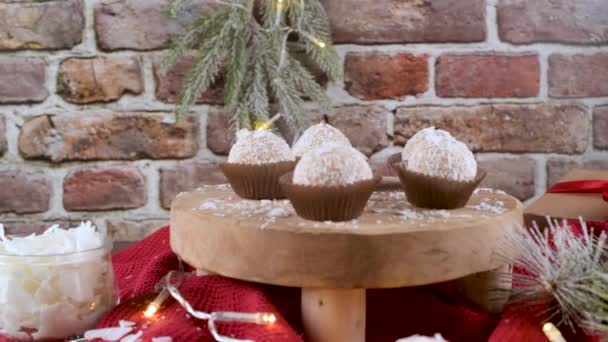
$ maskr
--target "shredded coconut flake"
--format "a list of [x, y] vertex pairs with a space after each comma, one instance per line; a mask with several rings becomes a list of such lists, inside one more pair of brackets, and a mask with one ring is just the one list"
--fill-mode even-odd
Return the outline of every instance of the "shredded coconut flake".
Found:
[[437, 333], [432, 337], [430, 337], [419, 335], [415, 335], [405, 338], [398, 339], [396, 342], [447, 342], [442, 336], [441, 334]]
[[173, 341], [171, 337], [167, 336], [162, 336], [164, 337], [154, 337], [152, 338], [152, 342], [171, 342]]
[[112, 327], [110, 328], [105, 328], [90, 330], [85, 332], [84, 338], [88, 340], [96, 339], [100, 339], [104, 341], [118, 341], [133, 330], [131, 327]]
[[79, 335], [94, 325], [99, 318], [113, 303], [113, 275], [108, 255], [110, 251], [102, 248], [106, 237], [105, 232], [97, 230], [89, 221], [75, 228], [65, 229], [55, 226], [49, 228], [40, 235], [33, 234], [26, 237], [6, 237], [4, 230], [0, 230], [0, 258], [9, 258], [9, 261], [2, 261], [0, 272], [0, 335], [29, 339], [59, 339], [74, 335]]
[[142, 337], [143, 333], [144, 332], [140, 331], [139, 332], [132, 334], [126, 336], [121, 339], [120, 342], [137, 342], [141, 340], [141, 335]]

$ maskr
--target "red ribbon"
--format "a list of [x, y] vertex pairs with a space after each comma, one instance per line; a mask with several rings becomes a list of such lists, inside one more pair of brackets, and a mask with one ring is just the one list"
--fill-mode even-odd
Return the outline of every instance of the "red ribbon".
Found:
[[579, 181], [575, 181], [561, 182], [556, 184], [549, 189], [547, 193], [595, 193], [602, 194], [604, 201], [608, 202], [608, 181], [596, 180], [583, 180]]

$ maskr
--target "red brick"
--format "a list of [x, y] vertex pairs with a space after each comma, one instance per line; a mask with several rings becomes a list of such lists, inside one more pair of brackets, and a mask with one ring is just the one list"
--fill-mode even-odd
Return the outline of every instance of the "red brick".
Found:
[[7, 103], [19, 103], [42, 102], [49, 96], [45, 86], [46, 78], [46, 65], [42, 60], [31, 58], [14, 58], [12, 59], [0, 59], [0, 104]]
[[43, 173], [26, 171], [19, 169], [10, 169], [8, 170], [0, 170], [0, 200], [0, 213], [13, 212], [19, 214], [23, 214], [44, 212], [49, 209], [51, 192], [51, 186], [48, 179]]
[[6, 125], [4, 116], [0, 115], [0, 157], [4, 154], [7, 148], [6, 133], [6, 129], [5, 127]]
[[593, 116], [594, 146], [599, 149], [608, 149], [608, 106], [604, 106], [595, 108]]
[[441, 42], [472, 42], [483, 41], [486, 35], [485, 20], [485, 0], [461, 0], [457, 1], [449, 0], [414, 0], [410, 1], [396, 0], [378, 0], [374, 1], [344, 0], [336, 1], [324, 0], [323, 3], [331, 23], [334, 41], [338, 43], [358, 43], [363, 44], [386, 43]]
[[220, 155], [228, 155], [235, 136], [234, 128], [230, 128], [230, 113], [218, 111], [209, 111], [207, 119], [206, 137], [207, 143], [207, 147], [214, 153]]
[[21, 236], [33, 234], [40, 234], [50, 227], [54, 225], [58, 225], [63, 228], [70, 227], [74, 227], [80, 224], [76, 221], [42, 221], [44, 222], [35, 221], [29, 220], [31, 221], [15, 221], [3, 222], [6, 234], [11, 235], [16, 235]]
[[389, 118], [392, 117], [392, 113], [383, 107], [375, 105], [354, 105], [348, 106], [337, 107], [335, 115], [329, 118], [329, 123], [342, 131], [349, 139], [355, 148], [368, 156], [375, 152], [380, 150], [389, 145], [389, 141], [387, 133], [389, 122]]
[[539, 92], [540, 69], [537, 55], [486, 54], [448, 55], [439, 56], [436, 65], [436, 92], [439, 97], [530, 97], [537, 96]]
[[[154, 62], [154, 74], [156, 85], [155, 95], [161, 101], [168, 103], [176, 103], [181, 90], [182, 84], [192, 65], [193, 61], [193, 57], [185, 57], [180, 59], [176, 65], [165, 74], [161, 74], [160, 65], [163, 57], [157, 56]], [[223, 105], [223, 89], [225, 81], [224, 77], [224, 73], [220, 73], [211, 87], [197, 98], [196, 103], [214, 104]]]
[[0, 1], [0, 50], [39, 49], [64, 49], [73, 47], [81, 42], [83, 33], [85, 19], [84, 17], [83, 0], [63, 0], [59, 1], [28, 1], [28, 3], [16, 3], [12, 1]]
[[170, 220], [159, 220], [155, 219], [151, 220], [145, 220], [113, 219], [106, 221], [109, 234], [111, 235], [114, 242], [135, 242], [141, 240], [155, 232], [159, 229], [168, 225]]
[[46, 159], [56, 162], [80, 160], [127, 160], [148, 158], [153, 159], [179, 159], [193, 157], [198, 152], [198, 125], [194, 117], [185, 118], [177, 123], [164, 122], [165, 116], [152, 113], [94, 113], [85, 112], [72, 115], [45, 115], [32, 118], [24, 123], [19, 138], [19, 149], [25, 159]]
[[415, 55], [406, 53], [390, 54], [374, 52], [372, 53], [348, 53], [345, 58], [345, 82], [346, 90], [353, 96], [366, 100], [389, 99], [402, 99], [408, 95], [416, 95], [426, 92], [428, 85], [428, 55]]
[[586, 107], [572, 104], [552, 104], [500, 104], [490, 105], [437, 107], [433, 106], [409, 107], [402, 107], [397, 110], [395, 125], [395, 142], [402, 144], [420, 129], [431, 126], [445, 129], [477, 151], [490, 152], [512, 152], [581, 153], [585, 151], [590, 141], [591, 129]]
[[397, 175], [388, 164], [388, 160], [391, 155], [398, 153], [402, 153], [403, 147], [401, 146], [390, 146], [374, 154], [369, 158], [369, 162], [375, 175], [389, 177], [397, 177]]
[[487, 187], [504, 191], [523, 201], [529, 199], [535, 195], [535, 167], [536, 163], [533, 159], [526, 157], [506, 157], [502, 158], [481, 158], [478, 162], [478, 167], [487, 171], [487, 176], [480, 186]]
[[146, 200], [146, 196], [145, 181], [143, 176], [137, 168], [129, 166], [110, 166], [106, 167], [87, 168], [75, 171], [66, 176], [63, 187], [63, 204], [65, 209], [69, 211], [97, 211], [104, 210], [137, 208], [143, 206]]
[[[95, 7], [95, 30], [99, 46], [104, 50], [130, 49], [135, 50], [148, 50], [164, 48], [170, 44], [172, 36], [180, 31], [180, 26], [178, 22], [169, 18], [163, 13], [169, 2], [168, 0], [119, 0], [117, 1], [105, 1]], [[183, 12], [188, 14], [183, 16], [184, 21], [191, 20], [206, 10], [211, 0], [195, 0], [192, 5]]]
[[[346, 105], [335, 108], [335, 115], [325, 117], [318, 112], [312, 111], [307, 114], [311, 124], [316, 124], [322, 121], [325, 121], [342, 131], [351, 142], [353, 146], [368, 156], [387, 147], [390, 143], [388, 132], [389, 124], [393, 116], [392, 112], [381, 106], [377, 105]], [[288, 127], [279, 120], [279, 128], [288, 143], [293, 144], [296, 132]]]
[[590, 97], [608, 96], [608, 53], [597, 53], [589, 55], [564, 55], [554, 54], [549, 57], [549, 68], [548, 72], [549, 84], [549, 96], [559, 98], [567, 98]]
[[608, 24], [608, 2], [601, 0], [575, 1], [570, 0], [499, 0], [497, 6], [498, 27], [500, 38], [505, 41], [518, 44], [523, 44], [539, 42], [549, 42], [579, 44], [600, 44], [608, 42], [608, 32], [606, 28]]
[[556, 183], [569, 171], [576, 168], [582, 168], [604, 170], [608, 169], [608, 159], [582, 159], [584, 160], [558, 157], [548, 159], [547, 164], [547, 187], [549, 187]]
[[171, 205], [172, 200], [180, 193], [194, 190], [202, 185], [209, 184], [222, 184], [227, 182], [218, 165], [208, 162], [189, 162], [182, 163], [172, 167], [162, 168], [160, 171], [160, 191], [161, 203], [164, 208], [169, 209]]
[[67, 101], [80, 104], [96, 102], [105, 102], [118, 100], [124, 93], [141, 94], [143, 90], [143, 83], [139, 58], [117, 57], [97, 57], [95, 58], [70, 58], [63, 61], [59, 67], [57, 85], [57, 92]]

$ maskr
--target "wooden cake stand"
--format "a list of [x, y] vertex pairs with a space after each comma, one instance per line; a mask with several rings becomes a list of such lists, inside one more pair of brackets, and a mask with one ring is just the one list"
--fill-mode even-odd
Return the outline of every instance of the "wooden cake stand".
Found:
[[228, 185], [209, 186], [178, 196], [173, 203], [171, 211], [171, 247], [183, 260], [197, 269], [233, 278], [256, 282], [302, 288], [302, 317], [308, 340], [316, 342], [365, 341], [365, 289], [405, 287], [436, 283], [456, 279], [464, 294], [491, 311], [501, 310], [489, 300], [488, 288], [496, 285], [497, 277], [488, 271], [507, 267], [496, 254], [511, 255], [513, 251], [506, 250], [504, 236], [522, 224], [523, 208], [519, 201], [503, 192], [481, 189], [474, 194], [466, 207], [454, 210], [425, 210], [412, 207], [405, 199], [403, 191], [390, 190], [397, 180], [389, 179], [382, 184], [382, 191], [375, 192], [360, 219], [341, 223], [307, 221], [296, 216], [289, 201], [249, 201], [238, 198]]

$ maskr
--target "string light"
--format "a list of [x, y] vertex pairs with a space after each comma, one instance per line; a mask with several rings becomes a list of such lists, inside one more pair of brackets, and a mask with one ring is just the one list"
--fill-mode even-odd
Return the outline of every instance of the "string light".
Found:
[[254, 125], [254, 130], [259, 131], [264, 131], [269, 130], [272, 126], [281, 116], [280, 112], [267, 121], [263, 122], [256, 122]]
[[552, 342], [566, 342], [566, 341], [563, 336], [559, 330], [553, 323], [549, 322], [543, 325], [542, 329], [546, 337]]
[[[162, 286], [162, 289], [158, 296], [150, 303], [144, 311], [143, 315], [148, 318], [154, 317], [158, 312], [163, 302], [170, 296], [174, 298], [188, 313], [195, 318], [208, 321], [208, 330], [217, 342], [255, 342], [253, 341], [233, 338], [221, 335], [218, 331], [216, 326], [216, 322], [232, 322], [249, 323], [261, 325], [268, 325], [273, 324], [277, 321], [277, 317], [272, 313], [259, 312], [255, 313], [227, 312], [218, 312], [208, 313], [196, 310], [191, 305], [181, 294], [178, 289], [184, 279], [185, 272], [181, 271], [170, 271], [156, 286]], [[277, 115], [265, 123], [270, 127], [281, 115]]]

